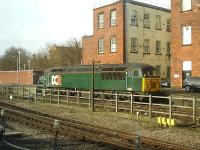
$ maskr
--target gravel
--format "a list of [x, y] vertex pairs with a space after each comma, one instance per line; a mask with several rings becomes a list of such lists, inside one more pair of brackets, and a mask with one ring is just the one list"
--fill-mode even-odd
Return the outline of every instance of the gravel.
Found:
[[[101, 126], [107, 128], [118, 130], [129, 133], [138, 134], [142, 136], [153, 138], [158, 140], [167, 141], [169, 142], [187, 146], [191, 146], [195, 147], [200, 148], [200, 129], [199, 127], [195, 128], [189, 127], [186, 128], [180, 127], [164, 128], [157, 125], [156, 122], [155, 118], [151, 120], [146, 117], [140, 117], [139, 120], [136, 120], [136, 116], [123, 113], [120, 113], [116, 114], [112, 112], [90, 112], [90, 110], [86, 108], [81, 107], [61, 105], [44, 103], [38, 102], [36, 103], [30, 102], [23, 100], [14, 100], [10, 101], [9, 99], [9, 102], [11, 102], [18, 106], [19, 106], [40, 111], [56, 115], [67, 118], [81, 121], [92, 124], [93, 125]], [[40, 137], [35, 137], [38, 138]]]

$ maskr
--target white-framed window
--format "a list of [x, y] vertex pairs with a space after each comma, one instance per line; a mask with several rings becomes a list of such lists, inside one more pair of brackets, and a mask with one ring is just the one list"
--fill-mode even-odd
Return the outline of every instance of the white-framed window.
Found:
[[156, 54], [161, 54], [161, 41], [156, 41]]
[[129, 21], [131, 21], [130, 25], [135, 26], [139, 25], [138, 24], [137, 13], [137, 11], [133, 10], [131, 12], [131, 20]]
[[110, 45], [110, 50], [113, 54], [114, 53], [117, 51], [117, 43], [116, 36], [112, 36], [114, 37], [111, 37], [110, 42], [111, 47]]
[[161, 17], [162, 16], [158, 15], [156, 17], [156, 29], [159, 30], [161, 29]]
[[138, 39], [133, 37], [132, 39], [131, 37], [131, 53], [135, 53], [138, 52]]
[[182, 28], [182, 33], [183, 41], [183, 45], [187, 45], [192, 44], [192, 27], [190, 26], [185, 26], [183, 27]]
[[182, 0], [182, 11], [188, 11], [192, 9], [192, 0]]
[[99, 28], [104, 28], [104, 13], [99, 13], [98, 18], [98, 24]]
[[144, 26], [145, 28], [149, 28], [150, 26], [150, 22], [149, 17], [150, 19], [149, 14], [144, 14]]
[[192, 61], [183, 61], [183, 71], [191, 71], [192, 69]]
[[98, 42], [98, 50], [99, 54], [105, 53], [104, 52], [104, 39], [99, 39]]
[[149, 53], [149, 47], [150, 43], [149, 39], [144, 39], [144, 53]]
[[110, 26], [115, 26], [117, 23], [116, 10], [111, 10], [110, 15]]

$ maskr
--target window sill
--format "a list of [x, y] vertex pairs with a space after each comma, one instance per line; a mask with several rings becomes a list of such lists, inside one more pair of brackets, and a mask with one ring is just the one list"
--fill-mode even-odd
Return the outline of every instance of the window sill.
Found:
[[130, 51], [130, 53], [138, 53], [138, 51]]
[[130, 24], [130, 26], [134, 26], [138, 27], [138, 24], [134, 25], [135, 24]]
[[192, 12], [192, 9], [188, 10], [181, 10], [181, 14], [182, 13]]
[[145, 27], [144, 25], [144, 28], [150, 29], [150, 27]]
[[103, 52], [97, 54], [102, 55], [105, 53]]
[[116, 24], [114, 25], [110, 25], [110, 27], [114, 27], [118, 25]]
[[116, 51], [117, 52], [112, 52], [110, 51], [111, 54], [116, 53], [118, 52]]
[[192, 44], [183, 44], [180, 46], [192, 46]]
[[155, 55], [163, 55], [160, 53], [155, 53]]
[[171, 30], [167, 29], [166, 32], [171, 32]]
[[163, 29], [155, 28], [155, 30], [157, 30], [161, 31]]
[[150, 54], [150, 52], [143, 52], [143, 54]]
[[104, 27], [100, 27], [98, 28], [99, 30], [104, 29]]

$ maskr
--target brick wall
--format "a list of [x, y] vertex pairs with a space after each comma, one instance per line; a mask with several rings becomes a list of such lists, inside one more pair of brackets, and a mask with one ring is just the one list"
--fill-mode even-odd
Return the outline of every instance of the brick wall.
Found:
[[17, 84], [17, 77], [18, 79], [18, 83], [21, 84], [33, 84], [33, 71], [19, 71], [17, 74], [17, 71], [0, 71], [0, 84]]
[[[182, 87], [182, 82], [183, 78], [182, 75], [183, 65], [183, 61], [192, 61], [192, 76], [200, 76], [200, 7], [196, 5], [195, 4], [193, 0], [192, 10], [190, 11], [182, 12], [181, 9], [181, 0], [171, 0], [172, 8], [172, 40], [171, 44], [172, 48], [172, 53], [171, 70], [171, 74], [172, 86], [175, 87]], [[186, 25], [191, 25], [192, 29], [192, 43], [191, 45], [183, 46], [182, 43], [182, 26], [188, 26]]]
[[[123, 14], [124, 16], [123, 2], [118, 2], [113, 4], [98, 8], [93, 10], [93, 26], [94, 30], [93, 31], [94, 35], [92, 36], [87, 37], [83, 37], [83, 50], [82, 54], [83, 58], [83, 65], [86, 65], [91, 64], [91, 60], [93, 59], [96, 61], [100, 61], [102, 65], [103, 64], [123, 64], [124, 62], [124, 34], [124, 23], [123, 18], [124, 20]], [[112, 27], [110, 27], [110, 11], [112, 10], [115, 9], [117, 13], [117, 25]], [[116, 36], [117, 40], [117, 52], [115, 53], [111, 53], [110, 50], [110, 39], [112, 36]], [[99, 30], [98, 25], [98, 14], [103, 12], [104, 14], [104, 28]], [[99, 54], [98, 51], [98, 40], [102, 38], [104, 38], [104, 54]]]

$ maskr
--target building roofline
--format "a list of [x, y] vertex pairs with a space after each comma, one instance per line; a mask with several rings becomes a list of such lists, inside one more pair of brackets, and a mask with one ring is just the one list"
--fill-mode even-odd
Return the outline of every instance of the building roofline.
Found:
[[171, 10], [163, 7], [156, 6], [154, 5], [141, 2], [132, 0], [121, 0], [119, 1], [124, 1], [124, 2], [137, 5], [146, 7], [159, 10], [169, 12], [171, 12]]
[[112, 5], [114, 5], [118, 3], [124, 2], [125, 3], [135, 4], [136, 5], [145, 7], [159, 10], [169, 12], [170, 14], [171, 10], [172, 9], [163, 8], [165, 7], [160, 7], [155, 5], [149, 4], [146, 3], [133, 0], [119, 0], [116, 2], [112, 3], [101, 6], [93, 9], [94, 10], [95, 10], [105, 7]]

